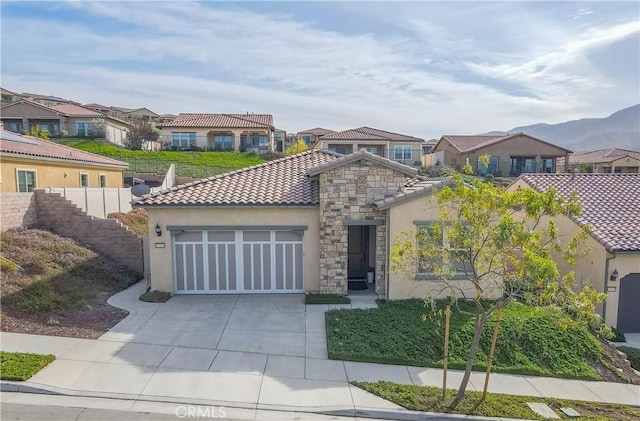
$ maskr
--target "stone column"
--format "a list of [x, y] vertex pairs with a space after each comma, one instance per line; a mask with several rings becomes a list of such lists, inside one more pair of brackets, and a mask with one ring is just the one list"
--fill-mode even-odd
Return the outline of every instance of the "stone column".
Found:
[[239, 130], [233, 130], [232, 133], [234, 138], [233, 143], [233, 147], [234, 151], [238, 151], [240, 150], [241, 140], [241, 136], [242, 130], [238, 131]]

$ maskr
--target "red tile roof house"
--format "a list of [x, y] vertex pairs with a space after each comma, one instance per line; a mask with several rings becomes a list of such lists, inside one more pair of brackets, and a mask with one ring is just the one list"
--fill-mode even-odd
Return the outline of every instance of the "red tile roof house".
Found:
[[575, 267], [578, 287], [589, 284], [598, 291], [607, 293], [607, 300], [600, 310], [606, 323], [617, 328], [626, 333], [640, 332], [640, 174], [523, 174], [508, 189], [530, 188], [539, 191], [554, 189], [562, 196], [566, 197], [573, 191], [577, 192], [582, 209], [582, 214], [576, 218], [559, 217], [557, 223], [560, 234], [569, 236], [578, 232], [583, 225], [588, 224], [591, 228], [591, 235], [585, 245], [591, 249], [590, 253], [578, 261]]
[[51, 138], [56, 138], [61, 136], [62, 131], [66, 131], [69, 137], [96, 137], [96, 125], [100, 122], [104, 122], [104, 138], [111, 143], [122, 146], [126, 138], [127, 131], [131, 126], [123, 121], [72, 103], [65, 103], [57, 105], [48, 106], [29, 100], [23, 99], [7, 105], [0, 109], [0, 117], [6, 129], [17, 133], [28, 132], [31, 127], [35, 125], [47, 130]]
[[211, 150], [230, 150], [263, 153], [274, 152], [274, 136], [275, 128], [273, 122], [273, 116], [268, 114], [205, 114], [181, 113], [174, 119], [161, 125], [160, 137], [163, 147], [177, 149], [189, 149], [195, 147]]
[[321, 149], [337, 152], [343, 154], [349, 154], [362, 148], [376, 155], [384, 157], [406, 165], [415, 165], [420, 166], [422, 153], [421, 144], [426, 141], [420, 138], [367, 127], [361, 127], [331, 134], [324, 135], [318, 139], [317, 147]]
[[[585, 152], [578, 152], [572, 153], [569, 157], [569, 170], [583, 170], [580, 172], [609, 173], [636, 173], [640, 172], [640, 152], [616, 148], [611, 148]], [[558, 162], [558, 172], [569, 172], [564, 170], [564, 163]]]
[[367, 279], [370, 272], [373, 278], [370, 290], [381, 297], [395, 299], [426, 296], [433, 293], [434, 282], [409, 280], [400, 274], [389, 271], [389, 250], [395, 238], [403, 231], [414, 230], [425, 221], [437, 221], [440, 212], [431, 194], [434, 187], [441, 186], [443, 182], [419, 177], [416, 169], [362, 150], [345, 156], [329, 151], [311, 150], [299, 154], [176, 187], [140, 198], [132, 206], [145, 208], [149, 214], [151, 283], [153, 289], [182, 294], [302, 293], [313, 292], [347, 294], [350, 279]]
[[317, 127], [315, 128], [301, 131], [296, 134], [296, 139], [302, 139], [307, 145], [312, 146], [323, 136], [336, 133], [335, 131], [328, 129]]
[[[495, 176], [516, 177], [522, 173], [556, 173], [556, 159], [563, 158], [567, 163], [571, 151], [561, 147], [523, 133], [518, 133], [499, 136], [479, 136], [443, 135], [432, 152], [436, 157], [436, 161], [460, 171], [467, 162], [471, 165], [475, 174], [484, 175], [491, 174]], [[480, 155], [490, 155], [489, 167], [486, 167], [479, 159]]]

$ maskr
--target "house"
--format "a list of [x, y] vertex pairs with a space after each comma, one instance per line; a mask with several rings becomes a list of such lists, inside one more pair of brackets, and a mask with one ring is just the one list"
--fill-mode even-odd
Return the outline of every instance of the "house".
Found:
[[422, 166], [431, 166], [438, 165], [441, 161], [443, 153], [437, 153], [439, 154], [434, 153], [434, 149], [437, 144], [439, 140], [437, 139], [432, 139], [422, 143]]
[[313, 292], [347, 294], [350, 279], [367, 279], [370, 272], [374, 283], [370, 288], [381, 298], [395, 299], [424, 296], [433, 293], [434, 282], [407, 280], [401, 274], [389, 272], [389, 251], [398, 233], [438, 220], [440, 212], [438, 206], [425, 206], [425, 201], [436, 201], [430, 194], [444, 183], [419, 177], [416, 169], [362, 150], [345, 156], [330, 151], [313, 149], [309, 151], [143, 196], [133, 203], [133, 207], [144, 207], [149, 214], [151, 288], [178, 294], [197, 294], [290, 293]]
[[582, 207], [582, 215], [572, 218], [559, 216], [556, 225], [562, 238], [574, 235], [585, 225], [589, 224], [591, 232], [585, 246], [591, 249], [589, 254], [579, 259], [574, 268], [579, 288], [591, 284], [596, 291], [607, 293], [607, 299], [601, 310], [604, 321], [626, 333], [640, 331], [640, 174], [604, 174], [600, 173], [586, 174], [523, 174], [508, 189], [527, 188], [542, 192], [551, 189], [557, 190], [560, 195], [566, 197], [574, 191], [578, 193], [578, 199]]
[[79, 103], [71, 100], [59, 97], [53, 96], [22, 92], [24, 93], [20, 94], [18, 99], [24, 99], [32, 101], [40, 104], [46, 106], [52, 106], [64, 104], [71, 104], [80, 105]]
[[162, 114], [158, 116], [157, 123], [161, 125], [164, 124], [168, 123], [174, 120], [177, 116], [178, 115], [170, 114]]
[[18, 99], [19, 99], [19, 95], [15, 93], [0, 87], [1, 100], [0, 102], [1, 106], [3, 106], [12, 102]]
[[221, 114], [181, 113], [173, 121], [161, 125], [160, 140], [163, 144], [175, 149], [205, 148], [211, 150], [230, 150], [263, 153], [274, 151], [274, 136], [275, 128], [273, 122], [273, 116], [269, 114]]
[[[470, 164], [475, 174], [484, 175], [491, 174], [495, 176], [516, 177], [522, 173], [556, 173], [556, 159], [563, 158], [568, 162], [570, 150], [561, 147], [522, 133], [497, 136], [476, 136], [448, 135], [442, 136], [433, 150], [442, 164], [452, 167], [460, 171], [467, 162]], [[478, 158], [483, 155], [489, 155], [489, 166], [485, 166]]]
[[301, 131], [296, 134], [296, 139], [302, 139], [309, 146], [313, 145], [323, 136], [336, 133], [335, 131], [328, 129], [317, 127], [315, 128]]
[[132, 109], [124, 113], [123, 117], [128, 120], [140, 120], [153, 121], [157, 121], [160, 116], [147, 108], [143, 107], [144, 108]]
[[574, 152], [569, 157], [569, 168], [565, 171], [564, 162], [557, 162], [558, 172], [568, 172], [571, 170], [580, 170], [581, 172], [604, 173], [638, 173], [640, 166], [640, 152], [615, 148], [611, 148], [585, 152]]
[[31, 192], [37, 188], [56, 187], [123, 187], [123, 173], [129, 167], [126, 163], [65, 146], [54, 142], [23, 135], [0, 129], [0, 158], [2, 162], [1, 169], [0, 192]]
[[332, 151], [343, 154], [349, 154], [362, 148], [376, 155], [387, 158], [406, 165], [421, 165], [421, 144], [425, 141], [423, 139], [410, 136], [367, 127], [354, 128], [344, 131], [325, 135], [319, 138], [317, 144], [320, 149]]
[[126, 133], [131, 126], [126, 122], [74, 104], [69, 103], [47, 106], [25, 99], [21, 99], [1, 108], [1, 119], [6, 129], [17, 133], [28, 132], [31, 127], [35, 125], [48, 131], [50, 137], [56, 138], [63, 135], [71, 137], [95, 137], [104, 138], [108, 141], [117, 145], [122, 145], [126, 139]]

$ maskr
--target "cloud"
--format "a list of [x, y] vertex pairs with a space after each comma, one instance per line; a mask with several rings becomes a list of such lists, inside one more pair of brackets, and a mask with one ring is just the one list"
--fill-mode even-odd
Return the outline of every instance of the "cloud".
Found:
[[[424, 137], [438, 137], [445, 133], [475, 133], [542, 121], [557, 121], [610, 112], [639, 100], [625, 87], [618, 86], [603, 67], [590, 64], [593, 54], [633, 33], [631, 22], [572, 29], [544, 14], [544, 10], [526, 11], [521, 4], [470, 3], [461, 14], [459, 5], [388, 4], [334, 3], [330, 5], [315, 4], [313, 20], [304, 14], [305, 3], [291, 3], [265, 11], [249, 3], [125, 2], [83, 2], [43, 7], [42, 15], [2, 13], [2, 85], [10, 90], [39, 91], [82, 101], [134, 107], [145, 106], [157, 112], [273, 112], [277, 126], [292, 131], [318, 126], [339, 129], [367, 125]], [[351, 16], [357, 10], [368, 25], [339, 26], [333, 17]], [[534, 16], [543, 29], [532, 22], [514, 23], [513, 18], [517, 13]], [[589, 14], [574, 8], [580, 19], [594, 19], [597, 13]], [[469, 25], [479, 14], [487, 20], [478, 19], [476, 27]], [[511, 33], [510, 42], [499, 42]], [[500, 17], [499, 7], [508, 15]], [[493, 26], [493, 35], [486, 33]]]

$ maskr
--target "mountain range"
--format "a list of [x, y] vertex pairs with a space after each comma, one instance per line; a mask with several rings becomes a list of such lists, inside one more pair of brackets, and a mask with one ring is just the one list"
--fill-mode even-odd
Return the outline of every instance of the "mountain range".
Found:
[[611, 148], [615, 147], [629, 150], [640, 151], [640, 104], [618, 111], [605, 118], [586, 118], [554, 124], [541, 123], [513, 128], [505, 132], [501, 131], [493, 131], [485, 134], [490, 135], [503, 135], [509, 133], [517, 133], [522, 132], [535, 137], [558, 145], [574, 151], [584, 151]]

